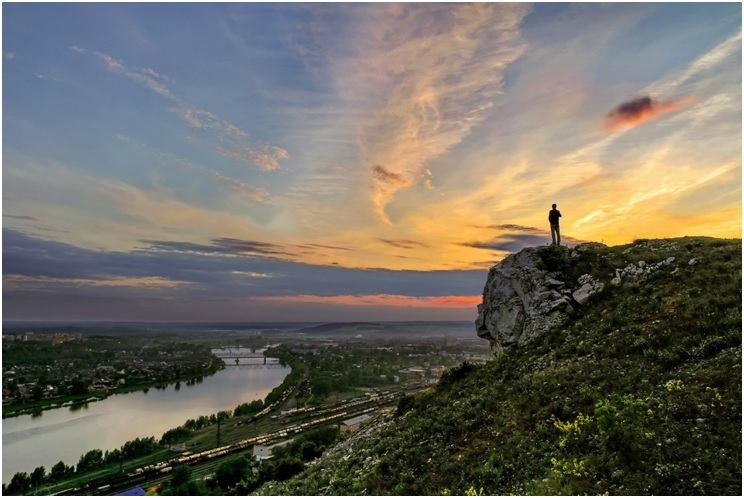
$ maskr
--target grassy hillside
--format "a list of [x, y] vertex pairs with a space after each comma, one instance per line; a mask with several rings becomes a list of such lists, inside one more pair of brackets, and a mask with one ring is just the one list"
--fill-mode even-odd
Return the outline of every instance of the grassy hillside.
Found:
[[[265, 485], [258, 494], [309, 495], [571, 494], [610, 495], [688, 494], [741, 495], [741, 353], [742, 253], [741, 240], [683, 238], [637, 241], [631, 245], [591, 250], [573, 262], [558, 250], [546, 255], [568, 281], [587, 271], [609, 283], [603, 292], [591, 298], [580, 317], [519, 348], [508, 349], [502, 356], [483, 365], [464, 364], [447, 372], [436, 387], [420, 394], [402, 399], [395, 414], [379, 417], [376, 422], [331, 451], [300, 475], [286, 482]], [[676, 259], [639, 282], [609, 285], [615, 269], [642, 260], [651, 265], [672, 256]]]

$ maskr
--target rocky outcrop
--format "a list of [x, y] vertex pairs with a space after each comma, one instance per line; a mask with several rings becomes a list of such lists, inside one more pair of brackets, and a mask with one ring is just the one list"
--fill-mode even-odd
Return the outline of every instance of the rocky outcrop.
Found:
[[[590, 274], [580, 276], [572, 287], [562, 280], [560, 273], [547, 271], [541, 261], [540, 248], [527, 248], [509, 256], [490, 269], [483, 293], [483, 302], [478, 307], [478, 316], [476, 320], [476, 328], [479, 336], [489, 340], [492, 352], [498, 357], [508, 346], [521, 344], [546, 332], [576, 314], [592, 295], [603, 290], [604, 284]], [[606, 246], [596, 243], [578, 245], [571, 253], [576, 258], [582, 251]]]
[[[647, 264], [644, 260], [640, 260], [636, 263], [631, 263], [621, 269], [616, 269], [614, 278], [611, 280], [611, 284], [618, 285], [627, 281], [636, 281], [643, 280], [651, 274], [664, 267], [672, 264], [676, 258], [672, 256], [665, 259], [665, 260], [652, 264]], [[694, 265], [695, 258], [692, 258], [689, 264]]]

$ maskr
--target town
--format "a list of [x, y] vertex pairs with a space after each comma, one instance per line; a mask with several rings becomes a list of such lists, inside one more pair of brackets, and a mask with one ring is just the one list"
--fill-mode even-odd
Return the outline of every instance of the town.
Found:
[[222, 368], [222, 361], [214, 356], [208, 347], [143, 335], [127, 335], [117, 336], [47, 331], [36, 332], [3, 333], [3, 417], [19, 413], [32, 412], [55, 406], [60, 402], [72, 403], [92, 397], [99, 399], [111, 393], [135, 390], [181, 380], [192, 381]]

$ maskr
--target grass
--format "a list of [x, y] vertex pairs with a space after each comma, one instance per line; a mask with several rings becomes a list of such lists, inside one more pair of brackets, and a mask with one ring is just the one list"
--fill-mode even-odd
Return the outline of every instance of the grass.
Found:
[[588, 251], [561, 268], [567, 282], [587, 272], [608, 283], [616, 269], [641, 260], [653, 264], [674, 255], [676, 261], [642, 280], [609, 287], [590, 301], [582, 316], [484, 365], [464, 364], [447, 372], [434, 389], [402, 399], [395, 415], [388, 416], [377, 435], [357, 438], [352, 451], [332, 451], [296, 479], [261, 487], [259, 494], [345, 495], [536, 494], [620, 494], [624, 495], [685, 494], [741, 495], [741, 241], [690, 237], [666, 240], [639, 240], [632, 244]]

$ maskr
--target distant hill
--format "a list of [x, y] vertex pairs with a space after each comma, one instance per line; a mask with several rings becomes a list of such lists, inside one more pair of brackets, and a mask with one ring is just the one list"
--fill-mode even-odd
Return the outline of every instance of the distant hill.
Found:
[[355, 332], [361, 330], [373, 331], [378, 330], [384, 330], [389, 327], [380, 323], [366, 322], [341, 322], [339, 323], [328, 323], [301, 329], [301, 332], [310, 333], [320, 333], [343, 332]]
[[[489, 339], [498, 342], [493, 360], [481, 365], [465, 363], [445, 373], [436, 386], [422, 393], [403, 397], [394, 413], [376, 416], [367, 426], [326, 453], [301, 474], [285, 482], [265, 484], [256, 494], [301, 495], [506, 495], [513, 494], [562, 495], [742, 495], [741, 381], [742, 241], [687, 236], [679, 239], [640, 240], [628, 245], [611, 247], [598, 245], [576, 256], [564, 248], [548, 248], [537, 252], [551, 279], [564, 283], [565, 291], [547, 280], [566, 299], [565, 318], [534, 335], [513, 340], [496, 332], [499, 312], [495, 306], [479, 317], [479, 335], [488, 328]], [[577, 291], [588, 282], [600, 290], [588, 297]]]
[[410, 339], [430, 339], [440, 337], [445, 338], [472, 339], [474, 343], [484, 343], [473, 334], [473, 321], [432, 322], [409, 321], [407, 322], [340, 322], [328, 323], [301, 328], [298, 332], [319, 336], [337, 337], [350, 336], [362, 336], [367, 338]]

